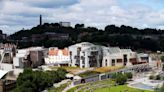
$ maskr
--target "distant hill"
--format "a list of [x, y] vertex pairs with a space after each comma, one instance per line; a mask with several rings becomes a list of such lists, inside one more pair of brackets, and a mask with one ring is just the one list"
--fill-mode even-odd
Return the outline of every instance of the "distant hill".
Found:
[[[10, 39], [15, 40], [14, 42], [18, 41], [19, 44], [18, 44], [20, 48], [22, 48], [32, 46], [46, 46], [44, 47], [56, 46], [60, 48], [65, 48], [63, 47], [68, 46], [75, 43], [84, 41], [91, 42], [97, 44], [109, 46], [119, 46], [122, 48], [131, 48], [135, 50], [149, 50], [153, 51], [160, 50], [164, 51], [164, 30], [160, 30], [148, 28], [142, 29], [135, 28], [128, 26], [123, 25], [119, 27], [114, 25], [107, 25], [104, 30], [100, 30], [94, 27], [85, 27], [85, 25], [83, 24], [76, 24], [75, 27], [62, 27], [60, 24], [56, 23], [44, 23], [46, 24], [36, 26], [29, 30], [21, 30], [17, 32], [16, 32], [9, 37]], [[32, 42], [31, 40], [32, 35], [36, 34], [40, 34], [42, 36], [43, 33], [47, 33], [45, 32], [56, 33], [69, 34], [69, 39], [61, 40], [60, 38], [56, 40], [52, 39], [47, 39], [46, 37], [38, 41]]]

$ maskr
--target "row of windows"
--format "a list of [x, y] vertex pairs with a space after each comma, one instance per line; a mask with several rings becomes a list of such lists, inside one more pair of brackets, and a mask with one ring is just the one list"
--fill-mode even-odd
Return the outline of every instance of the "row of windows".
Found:
[[49, 57], [49, 59], [61, 60], [70, 59], [69, 57]]
[[[115, 66], [116, 60], [117, 62], [118, 63], [122, 63], [122, 59], [116, 59], [118, 60], [112, 59], [111, 65], [114, 66]], [[105, 63], [107, 67], [107, 64], [108, 60], [106, 58]]]

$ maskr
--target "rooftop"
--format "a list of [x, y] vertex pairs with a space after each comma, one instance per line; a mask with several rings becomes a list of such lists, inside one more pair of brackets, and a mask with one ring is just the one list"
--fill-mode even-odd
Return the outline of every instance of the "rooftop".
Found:
[[8, 72], [3, 70], [0, 70], [0, 79], [2, 79]]

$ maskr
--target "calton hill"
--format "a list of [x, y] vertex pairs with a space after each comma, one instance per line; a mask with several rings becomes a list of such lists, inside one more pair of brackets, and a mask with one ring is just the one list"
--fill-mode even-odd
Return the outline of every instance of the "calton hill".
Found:
[[[35, 46], [44, 46], [45, 48], [54, 47], [62, 48], [70, 46], [70, 45], [82, 42], [90, 42], [98, 45], [109, 46], [118, 46], [121, 48], [129, 48], [136, 51], [142, 51], [140, 52], [149, 51], [155, 52], [158, 51], [164, 51], [164, 30], [147, 28], [143, 29], [134, 28], [129, 26], [121, 25], [123, 26], [107, 25], [103, 30], [93, 27], [87, 27], [83, 24], [77, 24], [73, 27], [64, 27], [57, 23], [44, 23], [43, 25], [39, 25], [30, 29], [24, 29], [14, 33], [15, 34], [9, 35], [7, 39], [2, 42], [7, 43], [12, 43], [16, 44], [18, 48], [25, 48]], [[91, 90], [90, 92], [154, 92], [151, 90], [145, 90], [134, 88], [129, 86], [128, 83], [133, 81], [133, 77], [139, 78], [138, 76], [142, 78], [144, 73], [141, 68], [135, 68], [140, 70], [142, 74], [138, 73], [134, 74], [130, 72], [124, 73], [123, 71], [119, 72], [115, 71], [111, 69], [110, 72], [113, 71], [115, 72], [108, 75], [109, 79], [87, 83], [85, 83], [85, 77], [91, 78], [93, 80], [92, 76], [98, 76], [99, 79], [101, 75], [107, 73], [105, 72], [90, 71], [85, 72], [73, 77], [67, 78], [70, 80], [66, 83], [62, 84], [59, 87], [53, 86], [61, 83], [67, 79], [66, 75], [71, 72], [68, 70], [77, 70], [81, 68], [77, 67], [61, 67], [61, 68], [53, 66], [47, 66], [53, 71], [43, 71], [39, 68], [36, 70], [29, 68], [25, 68], [23, 72], [18, 76], [15, 89], [11, 90], [14, 92], [43, 92], [41, 91], [50, 92], [80, 92], [84, 91], [89, 92], [86, 90]], [[164, 79], [158, 75], [151, 75], [150, 81], [160, 81]], [[82, 85], [78, 85], [71, 88], [70, 85], [74, 83], [75, 77], [78, 77], [76, 81], [81, 81]], [[163, 87], [160, 89], [155, 89], [155, 92], [163, 92]], [[104, 70], [101, 67], [100, 70]], [[107, 75], [103, 75], [106, 77], [107, 79]], [[81, 80], [78, 80], [79, 76]], [[121, 67], [121, 69], [126, 67]], [[153, 73], [155, 72], [157, 71], [153, 71]], [[142, 68], [145, 69], [146, 67]], [[149, 70], [144, 71], [150, 71]], [[163, 62], [163, 57], [162, 60]]]
[[147, 28], [143, 29], [134, 28], [132, 27], [123, 25], [119, 27], [114, 25], [108, 25], [103, 29], [105, 30], [101, 30], [95, 27], [87, 27], [86, 28], [84, 24], [77, 24], [73, 27], [64, 27], [57, 23], [44, 23], [43, 25], [39, 25], [30, 29], [24, 29], [17, 32], [9, 36], [7, 41], [3, 41], [6, 42], [10, 42], [14, 43], [18, 45], [18, 48], [24, 48], [34, 46], [54, 47], [56, 47], [63, 48], [76, 43], [81, 42], [93, 42], [91, 43], [107, 46], [118, 46], [122, 48], [130, 48], [134, 50], [143, 51], [164, 51], [164, 30]]

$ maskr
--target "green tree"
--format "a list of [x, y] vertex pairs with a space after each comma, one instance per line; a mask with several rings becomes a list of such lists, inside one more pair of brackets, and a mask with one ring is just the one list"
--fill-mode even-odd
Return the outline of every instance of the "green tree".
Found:
[[161, 61], [164, 62], [164, 56], [161, 56]]
[[156, 88], [154, 92], [164, 92], [164, 85], [160, 88]]
[[62, 80], [66, 78], [66, 76], [65, 76], [67, 72], [66, 70], [62, 68], [58, 68], [57, 71], [58, 75], [60, 78]]
[[117, 77], [117, 73], [113, 73], [112, 75], [112, 79], [115, 79]]
[[39, 92], [45, 89], [46, 88], [47, 88], [52, 86], [54, 82], [58, 82], [64, 79], [65, 79], [65, 75], [67, 71], [64, 69], [60, 68], [56, 71], [42, 72], [44, 71], [32, 71], [32, 69], [30, 68], [24, 69], [24, 72], [21, 74], [19, 76], [17, 80], [17, 85], [14, 91], [15, 92]]
[[124, 74], [126, 75], [128, 79], [132, 79], [133, 75], [131, 72], [126, 73]]
[[118, 74], [116, 78], [116, 83], [120, 85], [124, 85], [125, 84], [127, 80], [127, 76], [122, 74]]

